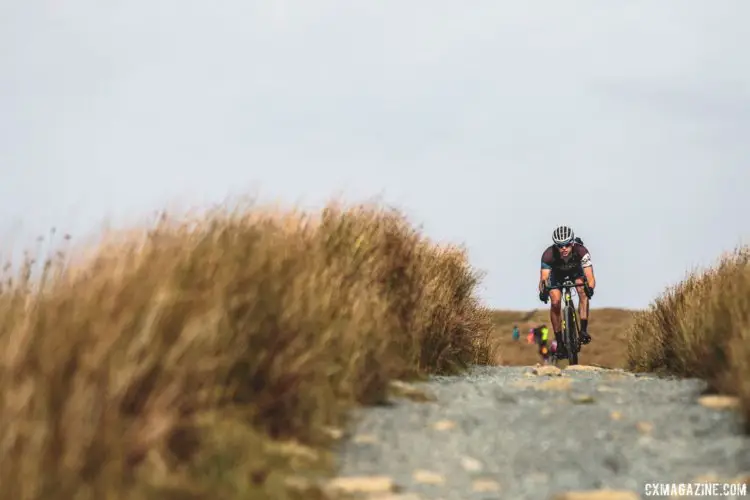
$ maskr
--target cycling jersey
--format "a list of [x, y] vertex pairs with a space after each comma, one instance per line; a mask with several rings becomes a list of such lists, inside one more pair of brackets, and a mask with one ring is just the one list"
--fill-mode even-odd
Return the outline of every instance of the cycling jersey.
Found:
[[592, 266], [591, 256], [588, 250], [584, 245], [575, 243], [567, 259], [563, 258], [558, 248], [554, 245], [549, 246], [542, 254], [541, 263], [541, 269], [551, 269], [555, 275], [566, 276], [570, 276], [579, 274], [583, 268]]

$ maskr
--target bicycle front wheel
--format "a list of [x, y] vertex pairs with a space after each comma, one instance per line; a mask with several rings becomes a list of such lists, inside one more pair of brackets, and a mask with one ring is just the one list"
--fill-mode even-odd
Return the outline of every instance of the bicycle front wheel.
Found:
[[578, 326], [576, 321], [575, 312], [572, 307], [568, 306], [565, 310], [565, 341], [568, 352], [569, 365], [578, 365], [578, 360], [579, 345], [578, 340]]

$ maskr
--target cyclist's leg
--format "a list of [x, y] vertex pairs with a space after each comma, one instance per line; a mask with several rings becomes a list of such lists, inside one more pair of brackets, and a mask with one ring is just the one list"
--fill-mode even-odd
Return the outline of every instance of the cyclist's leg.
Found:
[[581, 269], [581, 275], [577, 277], [575, 281], [578, 286], [576, 287], [579, 300], [578, 305], [578, 314], [581, 326], [579, 336], [582, 344], [588, 344], [592, 340], [587, 331], [589, 315], [589, 300], [585, 293], [584, 286], [583, 288], [584, 280], [583, 273]]

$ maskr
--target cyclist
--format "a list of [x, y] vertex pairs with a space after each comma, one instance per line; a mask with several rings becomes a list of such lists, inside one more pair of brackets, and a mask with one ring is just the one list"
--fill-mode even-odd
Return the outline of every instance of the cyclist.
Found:
[[550, 354], [550, 347], [548, 341], [548, 335], [549, 331], [546, 325], [543, 325], [529, 330], [529, 336], [539, 347], [539, 354], [542, 358], [543, 363], [547, 364]]
[[567, 279], [572, 280], [576, 283], [579, 298], [578, 313], [581, 325], [579, 336], [581, 344], [588, 344], [592, 340], [587, 328], [589, 316], [589, 300], [593, 295], [596, 283], [590, 254], [580, 238], [575, 237], [573, 230], [567, 226], [559, 226], [554, 230], [552, 236], [553, 244], [542, 253], [539, 286], [539, 299], [545, 303], [551, 298], [550, 318], [554, 331], [555, 340], [557, 345], [556, 355], [560, 360], [568, 357], [567, 349], [562, 342], [561, 313], [561, 290], [548, 290], [547, 287], [556, 286]]

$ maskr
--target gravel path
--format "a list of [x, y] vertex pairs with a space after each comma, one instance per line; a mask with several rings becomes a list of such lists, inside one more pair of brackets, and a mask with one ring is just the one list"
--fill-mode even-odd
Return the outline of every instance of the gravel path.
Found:
[[[644, 482], [688, 482], [700, 480], [730, 481], [750, 472], [750, 439], [743, 436], [738, 414], [730, 409], [705, 406], [698, 401], [704, 386], [701, 381], [637, 376], [623, 371], [580, 367], [546, 375], [534, 374], [534, 367], [479, 367], [463, 377], [441, 377], [413, 386], [436, 396], [436, 401], [420, 402], [398, 397], [393, 405], [361, 410], [352, 435], [341, 442], [339, 476], [388, 476], [398, 487], [400, 492], [366, 498], [469, 500], [478, 499], [550, 499], [563, 492], [610, 489], [631, 491], [628, 497], [600, 492], [594, 498], [644, 498]], [[373, 491], [383, 487], [383, 477]]]

